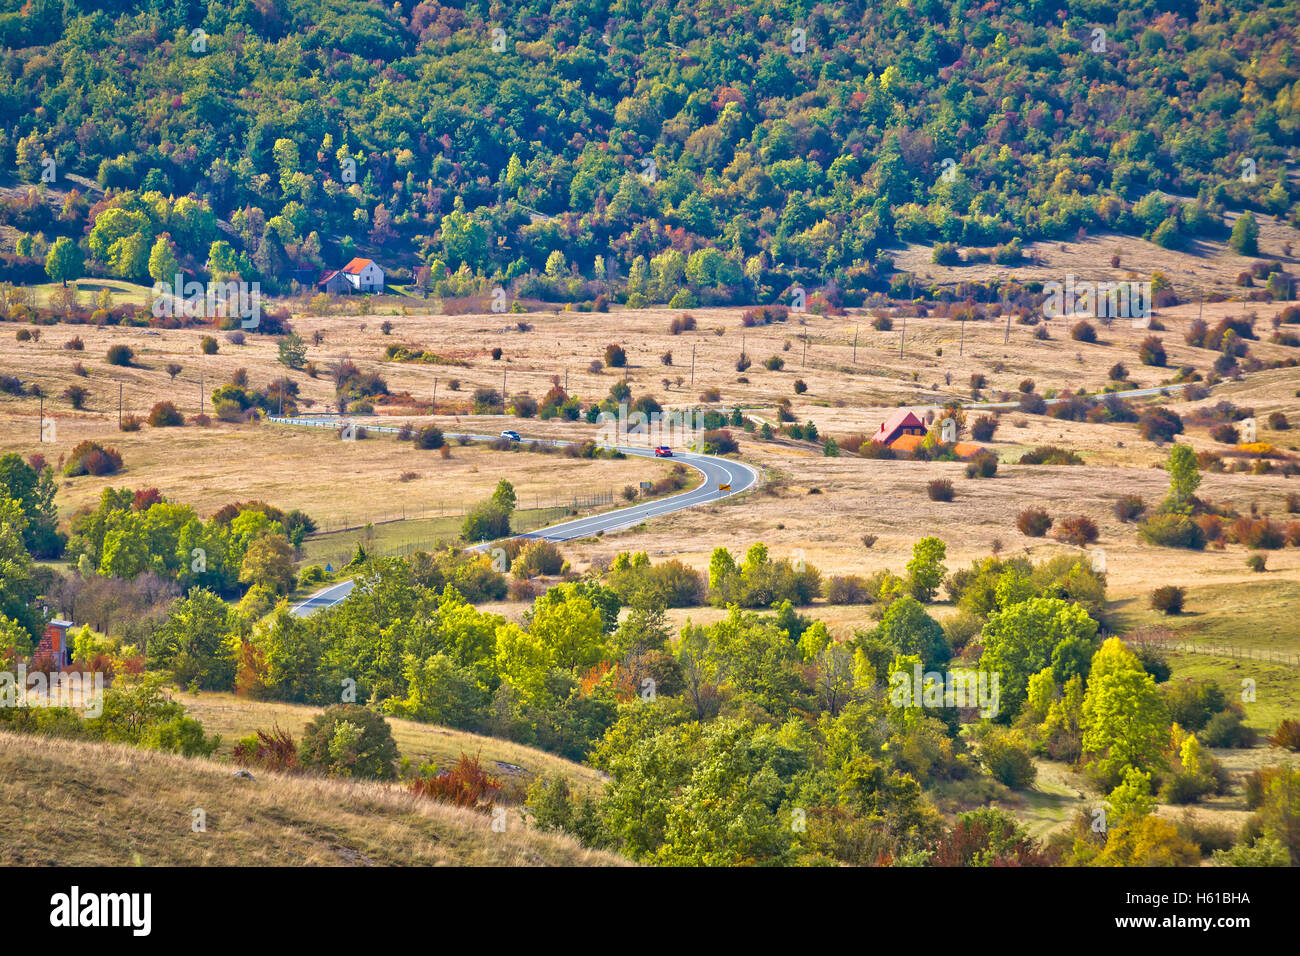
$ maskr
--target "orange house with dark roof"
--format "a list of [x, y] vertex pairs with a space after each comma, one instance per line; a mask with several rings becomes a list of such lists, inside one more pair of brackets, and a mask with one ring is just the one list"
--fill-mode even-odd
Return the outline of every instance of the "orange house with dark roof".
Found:
[[871, 440], [883, 446], [891, 446], [900, 436], [911, 435], [922, 437], [926, 434], [927, 428], [923, 421], [912, 412], [905, 409], [900, 409], [890, 416], [879, 428]]

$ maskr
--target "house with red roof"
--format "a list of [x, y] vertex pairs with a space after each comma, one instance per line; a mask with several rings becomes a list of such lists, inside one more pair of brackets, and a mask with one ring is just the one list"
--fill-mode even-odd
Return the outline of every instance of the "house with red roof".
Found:
[[924, 437], [927, 432], [927, 428], [924, 422], [914, 413], [905, 409], [899, 409], [890, 416], [879, 428], [871, 440], [883, 446], [891, 446], [900, 436], [909, 435]]
[[384, 292], [385, 274], [383, 269], [371, 259], [363, 258], [354, 258], [340, 269], [329, 272], [317, 282], [318, 288], [325, 293], [334, 294]]

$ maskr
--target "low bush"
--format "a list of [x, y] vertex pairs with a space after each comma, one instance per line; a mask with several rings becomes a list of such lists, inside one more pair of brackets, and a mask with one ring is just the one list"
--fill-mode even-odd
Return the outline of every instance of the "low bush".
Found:
[[82, 386], [77, 384], [73, 384], [66, 387], [62, 394], [65, 399], [68, 400], [73, 408], [79, 410], [83, 409], [86, 401], [90, 394], [89, 390]]
[[1149, 517], [1138, 526], [1139, 535], [1146, 543], [1159, 546], [1201, 550], [1205, 547], [1206, 539], [1205, 533], [1197, 523], [1187, 516], [1178, 514], [1162, 514]]
[[147, 422], [152, 427], [176, 427], [184, 425], [184, 417], [174, 404], [168, 401], [163, 401], [155, 404], [148, 415]]
[[975, 441], [984, 442], [989, 441], [993, 438], [998, 426], [998, 421], [996, 417], [983, 414], [972, 423], [971, 430], [972, 437]]
[[1183, 423], [1179, 415], [1166, 408], [1156, 407], [1144, 411], [1139, 418], [1139, 431], [1143, 438], [1151, 441], [1160, 442], [1172, 441], [1175, 435], [1182, 433], [1183, 429]]
[[858, 575], [832, 576], [827, 582], [825, 589], [825, 596], [828, 604], [837, 605], [853, 605], [870, 603], [871, 599], [866, 580]]
[[1300, 752], [1300, 720], [1294, 719], [1283, 719], [1273, 733], [1266, 739], [1270, 745], [1282, 748], [1296, 752]]
[[996, 474], [998, 466], [998, 460], [995, 455], [987, 451], [980, 451], [967, 462], [965, 473], [968, 478], [990, 478]]
[[566, 562], [559, 548], [553, 541], [535, 540], [525, 545], [511, 565], [511, 574], [517, 578], [529, 578], [541, 575], [559, 575], [566, 569]]
[[1023, 455], [1019, 460], [1020, 465], [1081, 465], [1085, 462], [1080, 456], [1069, 450], [1050, 445], [1039, 446]]
[[1168, 615], [1177, 615], [1183, 610], [1185, 597], [1185, 588], [1169, 585], [1156, 588], [1152, 593], [1150, 599], [1150, 607], [1155, 610]]
[[1282, 527], [1266, 518], [1251, 518], [1243, 517], [1234, 520], [1230, 526], [1231, 539], [1249, 549], [1274, 550], [1283, 547], [1286, 541], [1286, 534]]
[[390, 779], [396, 776], [396, 763], [399, 753], [388, 722], [374, 711], [357, 704], [337, 704], [327, 708], [309, 723], [304, 731], [299, 752], [300, 760], [305, 767], [318, 769], [331, 775], [361, 778]]
[[426, 425], [416, 432], [412, 440], [416, 448], [424, 450], [431, 450], [443, 447], [445, 443], [444, 433], [437, 427], [433, 425]]
[[1244, 718], [1240, 710], [1234, 707], [1219, 712], [1212, 716], [1205, 726], [1199, 733], [1200, 738], [1206, 746], [1221, 748], [1247, 748], [1255, 746], [1257, 733], [1244, 723]]
[[1017, 517], [1016, 524], [1021, 533], [1031, 537], [1043, 537], [1051, 527], [1053, 520], [1045, 509], [1038, 508], [1028, 508], [1021, 511]]
[[955, 493], [953, 482], [946, 478], [938, 478], [930, 481], [927, 485], [927, 493], [930, 500], [938, 502], [949, 502], [954, 499]]
[[259, 729], [253, 734], [239, 740], [233, 750], [234, 762], [245, 767], [257, 767], [265, 770], [279, 772], [294, 772], [300, 768], [297, 746], [291, 734], [276, 723], [270, 731]]
[[1228, 423], [1224, 423], [1216, 426], [1211, 430], [1210, 435], [1214, 441], [1224, 444], [1236, 445], [1240, 440], [1239, 432], [1236, 426]]
[[1031, 787], [1036, 777], [1037, 769], [1029, 750], [1019, 736], [1012, 732], [998, 730], [991, 733], [980, 748], [980, 760], [994, 778], [1013, 790], [1024, 790]]
[[1057, 524], [1054, 536], [1060, 541], [1078, 546], [1083, 546], [1096, 541], [1099, 535], [1098, 528], [1092, 519], [1084, 515], [1080, 515], [1062, 519]]
[[1113, 512], [1117, 519], [1124, 523], [1128, 523], [1140, 519], [1146, 511], [1146, 504], [1140, 496], [1134, 495], [1124, 495], [1113, 505]]
[[729, 430], [723, 429], [705, 431], [702, 437], [705, 454], [725, 455], [739, 451], [739, 445]]
[[1042, 396], [1035, 393], [1022, 394], [1018, 402], [1019, 410], [1027, 413], [1040, 415], [1045, 414], [1048, 408], [1046, 401]]
[[121, 470], [123, 463], [121, 456], [115, 449], [86, 439], [73, 448], [63, 469], [63, 474], [67, 477], [76, 477], [82, 475], [100, 476], [113, 474]]
[[490, 813], [502, 789], [501, 783], [486, 772], [480, 764], [478, 755], [471, 759], [462, 752], [456, 766], [450, 770], [414, 779], [409, 788], [412, 794], [484, 813]]
[[1167, 365], [1167, 355], [1161, 339], [1155, 336], [1148, 336], [1139, 344], [1138, 356], [1141, 363], [1148, 366], [1163, 367]]

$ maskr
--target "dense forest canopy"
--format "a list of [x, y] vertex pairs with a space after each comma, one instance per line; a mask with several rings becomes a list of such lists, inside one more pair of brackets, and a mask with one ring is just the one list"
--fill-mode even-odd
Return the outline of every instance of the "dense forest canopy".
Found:
[[1245, 208], [1295, 218], [1300, 183], [1286, 174], [1300, 128], [1300, 63], [1295, 2], [882, 2], [748, 2], [369, 3], [334, 0], [240, 0], [234, 3], [5, 0], [0, 20], [0, 159], [38, 189], [52, 159], [57, 191], [75, 187], [68, 174], [93, 178], [106, 192], [48, 201], [48, 214], [10, 200], [2, 218], [47, 240], [68, 235], [84, 247], [89, 271], [146, 281], [160, 238], [186, 270], [285, 284], [292, 270], [333, 266], [359, 251], [433, 281], [457, 273], [565, 298], [580, 279], [641, 300], [666, 300], [681, 290], [703, 302], [771, 299], [796, 281], [856, 290], [883, 288], [891, 267], [885, 250], [901, 241], [1003, 244], [1109, 228], [1171, 244], [1194, 235], [1225, 235], [1223, 208]]

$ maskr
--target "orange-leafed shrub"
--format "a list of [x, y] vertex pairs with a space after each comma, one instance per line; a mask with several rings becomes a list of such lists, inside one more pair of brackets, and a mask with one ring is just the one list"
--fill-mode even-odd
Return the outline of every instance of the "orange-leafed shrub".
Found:
[[1211, 514], [1203, 514], [1193, 519], [1200, 528], [1204, 535], [1205, 540], [1210, 542], [1220, 540], [1223, 533], [1223, 525], [1219, 516]]
[[260, 729], [256, 730], [254, 734], [239, 741], [234, 748], [233, 755], [235, 762], [245, 766], [256, 766], [269, 771], [292, 772], [299, 769], [298, 752], [297, 747], [291, 734], [276, 723], [270, 732]]
[[1234, 520], [1231, 526], [1231, 539], [1247, 548], [1269, 550], [1281, 548], [1285, 542], [1285, 535], [1279, 526], [1267, 518], [1251, 518], [1244, 517]]
[[1062, 519], [1058, 522], [1054, 537], [1061, 541], [1075, 545], [1082, 546], [1096, 541], [1099, 535], [1098, 528], [1091, 518], [1082, 515]]
[[458, 762], [451, 770], [415, 779], [409, 789], [414, 794], [489, 814], [502, 789], [501, 783], [490, 775], [481, 767], [478, 754], [472, 759], [462, 752]]
[[1274, 732], [1267, 739], [1270, 744], [1294, 751], [1300, 751], [1300, 720], [1290, 719], [1283, 719]]

